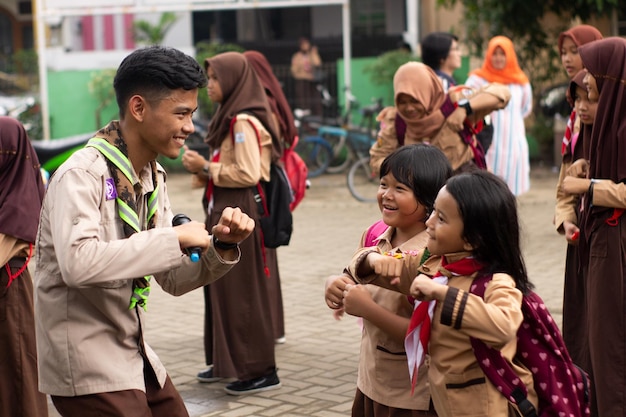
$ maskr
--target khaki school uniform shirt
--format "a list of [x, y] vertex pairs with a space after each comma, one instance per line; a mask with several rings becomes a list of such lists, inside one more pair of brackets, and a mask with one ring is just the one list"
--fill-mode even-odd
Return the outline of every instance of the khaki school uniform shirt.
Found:
[[[144, 359], [140, 350], [145, 349], [145, 358], [153, 369], [161, 386], [165, 384], [166, 370], [147, 342], [141, 347], [140, 332], [147, 313], [141, 308], [129, 309], [133, 278], [154, 274], [151, 285], [159, 285], [169, 294], [180, 295], [210, 283], [225, 274], [238, 260], [230, 262], [223, 260], [212, 247], [202, 257], [198, 263], [193, 263], [182, 254], [176, 232], [170, 227], [173, 215], [167, 193], [164, 170], [160, 167], [157, 177], [159, 189], [155, 228], [125, 238], [115, 199], [107, 199], [107, 179], [112, 177], [105, 159], [95, 148], [84, 148], [71, 156], [52, 177], [43, 203], [37, 241], [35, 288], [36, 329], [40, 392], [59, 396], [73, 396], [133, 389], [144, 391]], [[149, 164], [133, 180], [139, 208], [138, 217], [146, 229], [146, 201], [153, 188]]]
[[219, 162], [209, 162], [209, 173], [216, 186], [227, 188], [242, 188], [254, 186], [261, 180], [269, 181], [272, 147], [272, 138], [270, 134], [256, 117], [246, 114], [238, 114], [232, 130], [233, 134], [229, 134], [227, 138], [221, 142], [219, 153]]

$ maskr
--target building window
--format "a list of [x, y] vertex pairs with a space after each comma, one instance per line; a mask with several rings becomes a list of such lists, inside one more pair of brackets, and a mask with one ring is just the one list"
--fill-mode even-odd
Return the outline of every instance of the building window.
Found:
[[385, 26], [385, 4], [384, 0], [360, 0], [358, 3], [358, 7], [351, 7], [351, 12], [352, 28], [354, 36], [368, 36], [385, 35], [386, 31]]

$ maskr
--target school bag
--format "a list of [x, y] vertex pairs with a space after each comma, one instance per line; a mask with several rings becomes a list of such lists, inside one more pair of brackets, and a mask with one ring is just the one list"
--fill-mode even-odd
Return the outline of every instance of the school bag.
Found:
[[[293, 229], [293, 219], [290, 207], [293, 201], [293, 192], [288, 178], [282, 166], [273, 162], [270, 165], [270, 181], [260, 181], [254, 188], [254, 197], [259, 211], [261, 228], [264, 247], [271, 248], [275, 248], [289, 244]], [[261, 149], [261, 140], [259, 132], [254, 123], [249, 119], [247, 119], [254, 130], [259, 144], [259, 149]], [[230, 129], [231, 136], [234, 142], [233, 128], [237, 118], [235, 117], [231, 120]]]
[[[514, 360], [530, 370], [533, 376], [534, 387], [538, 397], [538, 410], [527, 400], [527, 389], [498, 350], [487, 345], [479, 339], [470, 338], [478, 363], [487, 377], [508, 400], [517, 405], [524, 417], [546, 417], [550, 416], [581, 417], [590, 416], [590, 382], [587, 374], [573, 363], [567, 350], [560, 331], [541, 298], [535, 293], [531, 291], [522, 298], [523, 321], [517, 333], [517, 352]], [[492, 280], [492, 275], [483, 275], [475, 278], [470, 288], [470, 292], [483, 298], [487, 284]]]
[[281, 158], [283, 165], [293, 193], [293, 199], [290, 205], [290, 210], [293, 211], [302, 200], [304, 198], [307, 187], [308, 168], [298, 153], [294, 152], [298, 143], [299, 137], [295, 135], [292, 141], [285, 149]]
[[376, 240], [389, 226], [384, 223], [383, 220], [379, 220], [372, 224], [367, 230], [364, 242], [364, 247], [368, 247], [377, 246]]

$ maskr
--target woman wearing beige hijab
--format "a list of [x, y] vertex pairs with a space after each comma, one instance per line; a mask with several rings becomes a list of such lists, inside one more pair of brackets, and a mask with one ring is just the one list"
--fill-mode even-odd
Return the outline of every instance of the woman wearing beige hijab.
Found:
[[383, 159], [397, 148], [405, 144], [424, 143], [430, 144], [441, 149], [448, 159], [455, 173], [484, 167], [484, 154], [480, 145], [476, 140], [475, 135], [477, 124], [487, 114], [496, 109], [503, 108], [508, 102], [510, 95], [506, 87], [498, 84], [489, 85], [479, 91], [472, 90], [460, 85], [445, 93], [441, 82], [433, 70], [426, 65], [416, 62], [410, 62], [399, 67], [394, 76], [394, 93], [395, 107], [387, 107], [377, 116], [382, 125], [377, 140], [370, 150], [371, 166], [377, 173]]

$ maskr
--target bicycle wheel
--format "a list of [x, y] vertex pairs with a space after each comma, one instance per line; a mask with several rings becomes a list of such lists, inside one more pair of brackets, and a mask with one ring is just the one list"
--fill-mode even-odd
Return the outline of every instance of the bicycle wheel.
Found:
[[308, 136], [299, 141], [295, 149], [295, 150], [305, 162], [308, 172], [307, 178], [311, 178], [316, 177], [324, 173], [330, 164], [332, 159], [332, 149], [326, 141], [320, 137], [316, 136]]
[[376, 196], [379, 184], [379, 179], [372, 171], [369, 163], [370, 159], [369, 157], [363, 157], [352, 165], [348, 173], [347, 181], [349, 190], [353, 197], [362, 202], [374, 202], [378, 200]]
[[325, 172], [332, 174], [336, 174], [345, 171], [353, 161], [347, 145], [347, 140], [346, 136], [340, 136], [328, 135], [323, 138], [330, 144], [333, 157]]

